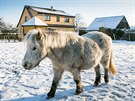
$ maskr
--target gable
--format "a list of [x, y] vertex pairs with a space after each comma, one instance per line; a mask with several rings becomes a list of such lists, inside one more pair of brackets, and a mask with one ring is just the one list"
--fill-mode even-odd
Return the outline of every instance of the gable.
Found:
[[33, 11], [26, 6], [25, 6], [22, 13], [18, 23], [17, 26], [18, 27], [22, 25], [25, 21], [24, 21], [26, 16], [27, 16], [27, 20], [31, 19], [33, 16], [37, 15], [37, 12]]
[[123, 18], [119, 24], [117, 25], [116, 29], [122, 29], [127, 28], [125, 29], [130, 29], [130, 27], [125, 17], [123, 17]]

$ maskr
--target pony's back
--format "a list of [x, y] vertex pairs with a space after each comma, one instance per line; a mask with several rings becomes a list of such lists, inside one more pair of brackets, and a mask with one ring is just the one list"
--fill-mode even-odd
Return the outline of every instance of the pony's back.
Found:
[[94, 31], [92, 32], [88, 32], [88, 33], [83, 35], [83, 37], [91, 39], [98, 43], [99, 47], [103, 50], [104, 50], [109, 47], [112, 47], [112, 39], [107, 35], [101, 32]]

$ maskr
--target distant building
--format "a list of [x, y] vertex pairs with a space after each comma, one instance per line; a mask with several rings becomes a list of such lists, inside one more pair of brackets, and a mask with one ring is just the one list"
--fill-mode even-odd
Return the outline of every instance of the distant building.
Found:
[[36, 28], [40, 28], [44, 30], [49, 30], [66, 31], [75, 31], [74, 21], [75, 17], [76, 16], [73, 16], [61, 10], [57, 10], [52, 7], [50, 8], [45, 8], [30, 6], [26, 5], [24, 8], [21, 16], [17, 26], [18, 30], [18, 34], [19, 33], [23, 35], [24, 35], [30, 30]]
[[131, 25], [130, 30], [134, 30], [135, 32], [135, 25], [133, 26], [132, 27]]
[[129, 29], [130, 27], [125, 17], [126, 16], [113, 16], [111, 17], [103, 17], [97, 18], [90, 24], [86, 30], [89, 31], [99, 31], [99, 28], [104, 27], [104, 28], [117, 29]]

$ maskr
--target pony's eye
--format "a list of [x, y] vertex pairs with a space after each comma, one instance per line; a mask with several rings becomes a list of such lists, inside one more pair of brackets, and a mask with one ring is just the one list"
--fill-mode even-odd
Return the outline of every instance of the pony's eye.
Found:
[[36, 47], [33, 47], [33, 50], [36, 50]]

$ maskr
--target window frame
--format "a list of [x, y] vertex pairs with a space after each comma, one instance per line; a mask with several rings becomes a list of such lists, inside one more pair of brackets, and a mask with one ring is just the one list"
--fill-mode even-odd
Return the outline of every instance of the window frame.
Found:
[[44, 20], [47, 21], [51, 21], [51, 16], [49, 15], [44, 15]]
[[29, 21], [28, 20], [28, 16], [25, 16], [25, 22]]
[[56, 22], [60, 22], [60, 16], [58, 14], [56, 17]]
[[69, 17], [65, 17], [64, 21], [66, 22], [64, 23], [69, 23], [70, 22], [70, 18]]

